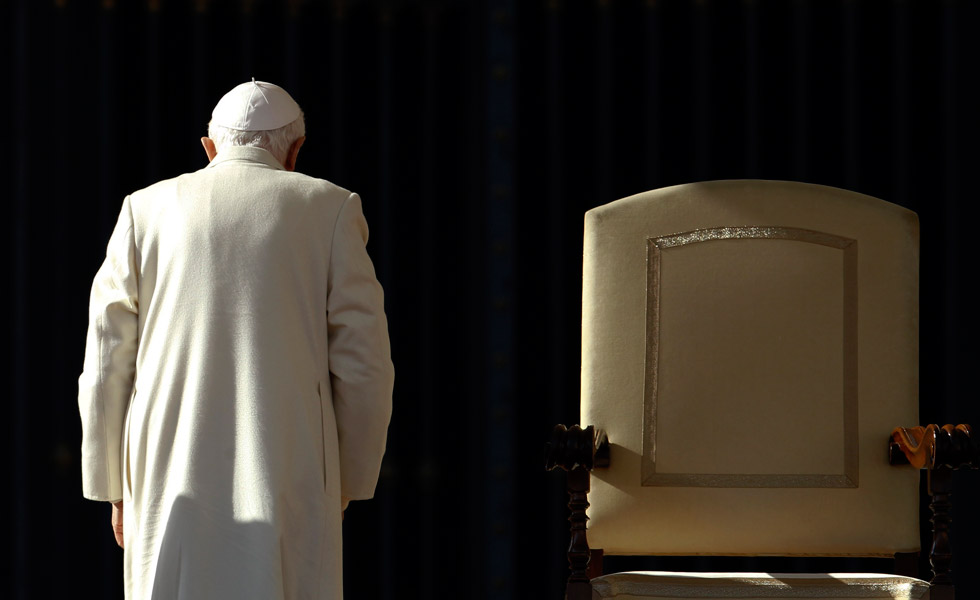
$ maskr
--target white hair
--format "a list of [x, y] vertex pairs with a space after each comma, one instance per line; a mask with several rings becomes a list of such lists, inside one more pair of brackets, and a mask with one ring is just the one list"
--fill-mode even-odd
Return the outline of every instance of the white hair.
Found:
[[294, 142], [305, 135], [305, 122], [302, 112], [296, 120], [278, 129], [262, 131], [248, 131], [228, 128], [208, 122], [208, 137], [214, 142], [216, 150], [220, 153], [222, 148], [232, 146], [246, 146], [259, 147], [269, 151], [281, 164], [285, 163], [289, 150]]

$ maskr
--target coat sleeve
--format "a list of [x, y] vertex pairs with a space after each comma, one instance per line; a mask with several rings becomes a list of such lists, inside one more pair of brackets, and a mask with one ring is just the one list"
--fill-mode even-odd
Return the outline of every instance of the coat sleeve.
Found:
[[83, 496], [92, 500], [117, 501], [123, 498], [122, 463], [123, 424], [134, 385], [138, 324], [138, 265], [130, 200], [128, 196], [124, 201], [118, 221], [108, 243], [106, 257], [93, 282], [90, 300], [89, 321], [83, 370], [79, 380], [79, 406], [82, 428], [81, 460]]
[[366, 250], [368, 231], [358, 195], [352, 193], [341, 208], [333, 237], [327, 291], [328, 357], [332, 397], [338, 432], [342, 496], [351, 499], [366, 499], [373, 497], [386, 444], [387, 430], [390, 418], [394, 372], [391, 360], [383, 293]]

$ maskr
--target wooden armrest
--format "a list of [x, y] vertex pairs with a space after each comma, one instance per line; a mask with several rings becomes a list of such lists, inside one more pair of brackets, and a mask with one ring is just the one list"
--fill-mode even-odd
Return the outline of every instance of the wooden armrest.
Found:
[[925, 427], [919, 426], [908, 428], [898, 427], [893, 430], [889, 444], [889, 463], [893, 465], [909, 464], [918, 469], [934, 469], [945, 467], [954, 469], [963, 468], [980, 468], [980, 436], [973, 436], [971, 426], [967, 424], [938, 426], [931, 424]]
[[546, 445], [545, 470], [552, 470], [558, 467], [569, 472], [578, 467], [582, 467], [589, 471], [595, 468], [607, 467], [609, 463], [609, 445], [607, 437], [604, 431], [596, 429], [590, 425], [583, 429], [578, 424], [569, 427], [559, 424], [553, 428], [550, 440]]
[[932, 513], [933, 541], [929, 556], [933, 572], [930, 595], [933, 600], [954, 600], [955, 594], [951, 569], [952, 563], [951, 529], [952, 491], [952, 470], [963, 468], [980, 468], [980, 436], [973, 436], [971, 426], [967, 424], [938, 426], [931, 425], [907, 428], [899, 427], [894, 429], [889, 440], [889, 463], [893, 465], [911, 464], [914, 468], [927, 470], [927, 490], [931, 499], [929, 507]]

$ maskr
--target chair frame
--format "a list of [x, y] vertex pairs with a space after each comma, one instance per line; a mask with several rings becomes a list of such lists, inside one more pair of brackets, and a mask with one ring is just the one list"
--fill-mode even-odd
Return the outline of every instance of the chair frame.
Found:
[[[980, 436], [973, 436], [970, 424], [940, 426], [933, 425], [894, 429], [888, 441], [889, 465], [907, 465], [926, 470], [928, 493], [931, 499], [932, 544], [928, 555], [932, 570], [930, 600], [955, 600], [955, 588], [951, 571], [952, 555], [951, 547], [952, 471], [958, 469], [980, 469]], [[566, 586], [565, 600], [592, 600], [591, 579], [602, 575], [602, 550], [589, 549], [586, 530], [591, 470], [609, 466], [609, 442], [604, 431], [590, 427], [556, 425], [546, 446], [546, 470], [559, 469], [567, 471], [567, 490], [569, 497], [570, 544], [568, 549], [569, 575]], [[898, 574], [913, 576], [918, 575], [918, 553], [900, 553], [895, 555], [895, 569]]]

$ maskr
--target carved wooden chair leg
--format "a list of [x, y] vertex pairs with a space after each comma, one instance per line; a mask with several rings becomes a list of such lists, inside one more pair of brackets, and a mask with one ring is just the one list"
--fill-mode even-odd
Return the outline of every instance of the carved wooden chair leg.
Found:
[[[567, 471], [567, 489], [569, 496], [570, 543], [568, 550], [568, 559], [571, 572], [566, 584], [566, 600], [591, 600], [592, 594], [590, 579], [601, 574], [601, 550], [597, 554], [590, 550], [587, 539], [587, 524], [588, 494], [590, 487], [590, 471], [597, 466], [609, 466], [609, 445], [605, 433], [589, 426], [584, 429], [576, 425], [567, 428], [563, 425], [556, 425], [546, 449], [546, 470], [560, 468]], [[592, 555], [597, 555], [599, 559], [592, 563]]]
[[932, 513], [933, 541], [930, 553], [930, 563], [932, 567], [933, 576], [930, 582], [934, 588], [930, 591], [930, 600], [954, 600], [954, 590], [951, 565], [952, 557], [950, 534], [952, 499], [952, 470], [947, 468], [927, 469], [928, 492], [931, 498], [930, 509]]
[[567, 581], [566, 594], [566, 600], [591, 600], [592, 596], [589, 573], [589, 564], [591, 555], [586, 536], [586, 523], [588, 519], [586, 511], [589, 506], [587, 495], [590, 488], [590, 473], [584, 466], [578, 466], [569, 471], [567, 475], [567, 486], [569, 497], [569, 508], [571, 512], [569, 517], [571, 538], [568, 553], [568, 559], [571, 573]]

